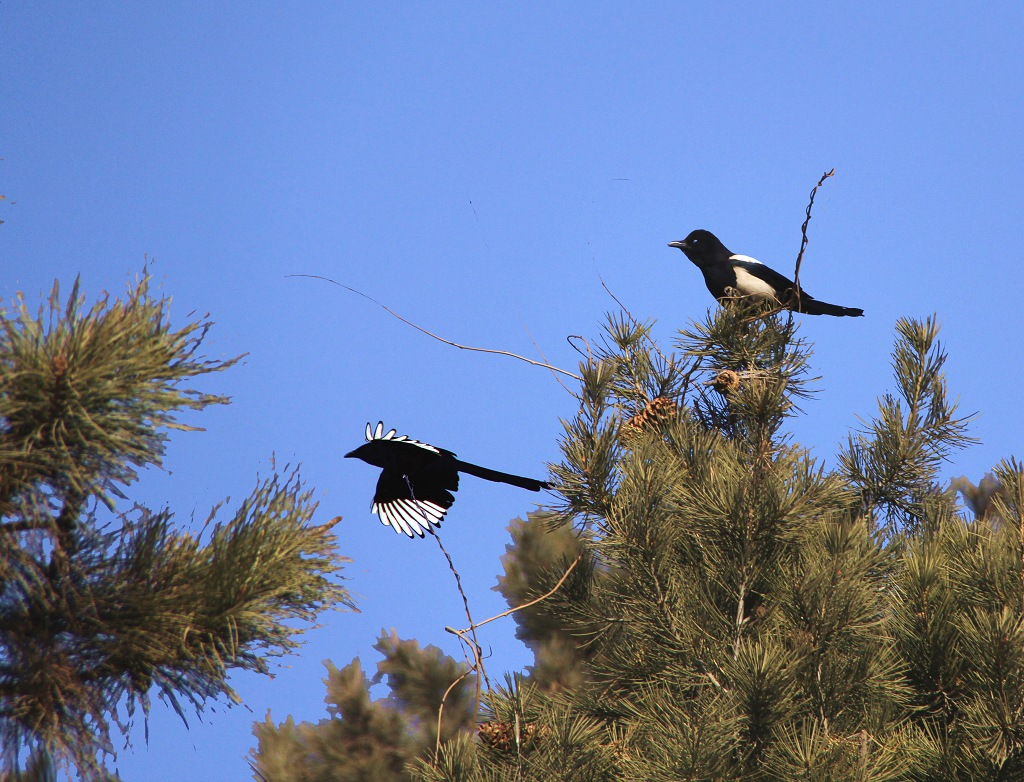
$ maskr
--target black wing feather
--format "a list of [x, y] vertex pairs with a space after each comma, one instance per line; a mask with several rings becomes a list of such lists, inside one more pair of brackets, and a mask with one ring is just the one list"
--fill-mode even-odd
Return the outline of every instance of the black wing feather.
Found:
[[453, 491], [458, 489], [458, 473], [452, 470], [441, 475], [427, 475], [422, 472], [407, 474], [391, 469], [383, 469], [378, 480], [374, 497], [374, 507], [382, 522], [412, 537], [414, 533], [422, 537], [424, 531], [429, 529], [430, 525], [439, 526], [447, 511], [454, 502]]

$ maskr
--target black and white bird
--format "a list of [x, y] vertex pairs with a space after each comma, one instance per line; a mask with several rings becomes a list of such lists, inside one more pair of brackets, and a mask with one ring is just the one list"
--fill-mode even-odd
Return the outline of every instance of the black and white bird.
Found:
[[459, 460], [453, 452], [414, 440], [405, 435], [397, 436], [395, 428], [385, 432], [381, 421], [373, 428], [367, 423], [365, 444], [346, 454], [344, 458], [356, 458], [382, 469], [376, 488], [371, 511], [379, 516], [381, 522], [406, 535], [423, 537], [433, 524], [437, 528], [454, 501], [453, 492], [458, 490], [460, 471], [489, 481], [505, 483], [535, 492], [551, 487], [547, 482], [504, 473]]
[[748, 256], [734, 254], [711, 232], [700, 229], [692, 231], [684, 240], [671, 242], [667, 245], [680, 249], [692, 263], [702, 271], [707, 288], [715, 298], [721, 300], [732, 295], [768, 298], [791, 307], [795, 304], [798, 312], [812, 315], [853, 316], [863, 316], [863, 309], [839, 306], [817, 300], [800, 288], [799, 297], [794, 296], [794, 282], [755, 259]]

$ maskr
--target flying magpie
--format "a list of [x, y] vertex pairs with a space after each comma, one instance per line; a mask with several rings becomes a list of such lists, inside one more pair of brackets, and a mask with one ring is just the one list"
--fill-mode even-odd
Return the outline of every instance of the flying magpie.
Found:
[[536, 492], [551, 487], [547, 482], [504, 473], [459, 460], [453, 452], [412, 439], [405, 435], [397, 436], [394, 428], [385, 433], [383, 423], [379, 421], [375, 428], [366, 425], [366, 443], [346, 454], [345, 458], [356, 458], [382, 469], [376, 488], [371, 511], [379, 516], [382, 523], [412, 538], [415, 534], [422, 538], [432, 525], [439, 527], [448, 509], [454, 502], [453, 492], [458, 490], [460, 471], [489, 481], [505, 483]]
[[748, 256], [734, 254], [711, 232], [700, 229], [692, 231], [684, 240], [671, 242], [667, 245], [682, 250], [686, 257], [701, 270], [707, 287], [714, 297], [721, 300], [729, 295], [728, 289], [732, 289], [739, 295], [773, 299], [788, 306], [795, 304], [798, 312], [812, 315], [863, 316], [863, 309], [845, 307], [816, 300], [801, 288], [797, 299], [793, 294], [795, 287], [794, 282], [755, 259]]

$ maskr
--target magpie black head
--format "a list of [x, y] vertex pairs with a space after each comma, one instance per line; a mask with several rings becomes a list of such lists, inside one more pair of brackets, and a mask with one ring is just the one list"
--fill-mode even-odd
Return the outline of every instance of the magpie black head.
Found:
[[682, 250], [689, 260], [701, 268], [717, 263], [727, 261], [732, 254], [715, 235], [706, 230], [699, 229], [692, 231], [684, 240], [671, 242], [667, 245]]
[[382, 453], [377, 445], [377, 441], [368, 442], [353, 450], [345, 454], [343, 458], [356, 458], [375, 466], [385, 466], [379, 463]]

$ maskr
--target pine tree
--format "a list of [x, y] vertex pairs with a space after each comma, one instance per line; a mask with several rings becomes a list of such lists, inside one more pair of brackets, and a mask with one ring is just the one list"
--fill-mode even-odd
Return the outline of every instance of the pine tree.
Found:
[[33, 314], [22, 297], [0, 313], [0, 726], [4, 768], [15, 773], [23, 759], [34, 776], [47, 779], [55, 765], [74, 768], [82, 777], [102, 778], [104, 756], [113, 756], [111, 726], [127, 731], [137, 708], [147, 715], [153, 691], [168, 700], [181, 717], [214, 699], [239, 700], [226, 678], [233, 669], [267, 673], [270, 659], [297, 647], [295, 620], [311, 623], [324, 608], [349, 602], [347, 592], [330, 577], [340, 568], [329, 526], [311, 524], [316, 505], [295, 470], [266, 478], [226, 519], [215, 507], [202, 533], [177, 529], [170, 509], [117, 506], [145, 466], [160, 466], [169, 430], [195, 430], [177, 420], [182, 411], [197, 411], [229, 400], [182, 386], [198, 377], [227, 369], [238, 360], [207, 360], [196, 354], [211, 323], [201, 319], [176, 328], [170, 324], [169, 299], [151, 297], [148, 276], [141, 277], [121, 300], [105, 295], [87, 309], [77, 281], [64, 303], [56, 283], [48, 303]]
[[[277, 726], [268, 712], [265, 722], [256, 724], [254, 732], [259, 742], [252, 763], [257, 778], [274, 782], [407, 782], [411, 777], [407, 767], [415, 758], [434, 754], [438, 741], [439, 709], [442, 717], [440, 739], [447, 742], [476, 728], [473, 711], [473, 678], [467, 668], [433, 647], [421, 648], [416, 641], [403, 641], [393, 632], [382, 634], [374, 648], [383, 655], [373, 681], [367, 679], [358, 658], [341, 670], [327, 662], [327, 717], [315, 723], [296, 723], [291, 716]], [[369, 692], [370, 686], [386, 677], [390, 693], [386, 699], [372, 701]]]
[[[840, 451], [838, 468], [828, 472], [783, 433], [782, 425], [807, 395], [807, 351], [788, 319], [731, 305], [679, 337], [676, 354], [666, 358], [654, 347], [647, 327], [616, 318], [609, 325], [608, 341], [585, 367], [581, 411], [568, 425], [559, 477], [568, 517], [582, 522], [591, 567], [580, 570], [579, 582], [532, 608], [588, 649], [587, 674], [575, 689], [550, 692], [521, 676], [491, 698], [488, 734], [453, 743], [418, 766], [422, 779], [831, 780], [1020, 779], [1024, 595], [1021, 507], [1012, 500], [1021, 485], [1021, 469], [1013, 462], [998, 467], [992, 514], [968, 520], [937, 473], [952, 451], [970, 441], [948, 398], [934, 320], [899, 322], [894, 358], [897, 392], [881, 396], [878, 415]], [[711, 388], [691, 382], [703, 370]]]
[[[502, 594], [511, 609], [518, 609], [514, 615], [517, 626], [516, 636], [534, 653], [534, 665], [529, 668], [531, 682], [544, 689], [557, 690], [579, 686], [586, 676], [587, 650], [538, 604], [534, 606], [527, 605], [549, 591], [573, 563], [581, 559], [582, 549], [580, 539], [572, 525], [556, 514], [538, 512], [529, 514], [526, 521], [515, 518], [508, 527], [512, 540], [502, 560], [504, 572], [495, 588]], [[567, 589], [580, 582], [577, 575], [577, 581], [570, 582]]]
[[[546, 595], [576, 561], [559, 590], [515, 613], [519, 636], [535, 653], [535, 666], [486, 694], [477, 732], [458, 731], [435, 753], [425, 744], [408, 756], [407, 775], [429, 782], [523, 780], [721, 780], [782, 781], [1010, 780], [1024, 778], [1024, 473], [1016, 461], [1002, 463], [982, 490], [965, 481], [945, 485], [940, 472], [956, 450], [972, 442], [946, 387], [935, 319], [899, 321], [893, 355], [895, 390], [880, 397], [878, 413], [848, 437], [830, 469], [789, 437], [785, 424], [813, 394], [808, 349], [791, 317], [734, 301], [678, 335], [672, 352], [654, 343], [651, 327], [626, 316], [610, 318], [605, 339], [581, 367], [580, 412], [565, 424], [561, 463], [553, 467], [564, 505], [514, 524], [500, 588], [513, 608]], [[967, 496], [973, 515], [956, 504], [956, 490]]]

